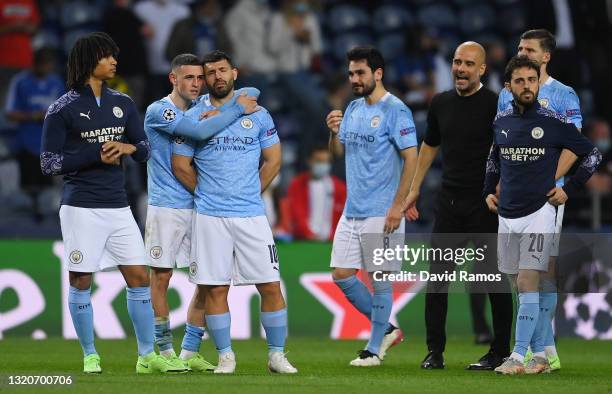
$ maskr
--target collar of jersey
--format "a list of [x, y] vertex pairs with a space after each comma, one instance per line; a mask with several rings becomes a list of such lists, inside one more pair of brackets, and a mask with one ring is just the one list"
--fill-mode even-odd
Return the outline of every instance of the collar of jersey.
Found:
[[533, 105], [526, 110], [522, 115], [519, 111], [518, 107], [515, 103], [513, 99], [511, 102], [512, 106], [514, 115], [522, 116], [523, 117], [532, 115], [536, 113], [541, 106], [538, 100], [536, 99]]

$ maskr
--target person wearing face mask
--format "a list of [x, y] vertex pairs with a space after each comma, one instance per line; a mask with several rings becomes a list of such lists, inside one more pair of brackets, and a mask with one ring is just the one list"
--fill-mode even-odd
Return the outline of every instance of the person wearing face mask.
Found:
[[342, 180], [331, 174], [331, 155], [326, 146], [317, 146], [311, 152], [308, 160], [309, 170], [299, 174], [291, 181], [286, 197], [283, 202], [289, 219], [288, 224], [292, 236], [297, 239], [324, 241], [333, 239], [335, 228], [341, 216], [346, 198], [346, 185]]

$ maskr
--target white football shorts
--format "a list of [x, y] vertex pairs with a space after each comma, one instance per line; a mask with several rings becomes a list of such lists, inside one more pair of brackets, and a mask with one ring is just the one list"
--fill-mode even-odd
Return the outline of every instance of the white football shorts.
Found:
[[144, 243], [139, 229], [129, 207], [119, 208], [86, 208], [62, 205], [59, 212], [61, 228], [65, 251], [65, 266], [69, 271], [90, 273], [115, 269], [118, 265], [147, 265], [144, 253]]
[[191, 259], [189, 269], [190, 281], [196, 284], [207, 285], [243, 285], [267, 283], [280, 281], [280, 266], [278, 255], [269, 223], [265, 216], [245, 217], [215, 217], [196, 213], [193, 221]]

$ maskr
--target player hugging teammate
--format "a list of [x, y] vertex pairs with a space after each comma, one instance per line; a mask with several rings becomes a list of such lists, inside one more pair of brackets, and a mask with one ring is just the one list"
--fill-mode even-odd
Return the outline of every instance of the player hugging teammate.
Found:
[[[119, 50], [108, 34], [94, 32], [77, 40], [68, 57], [68, 92], [49, 107], [43, 126], [41, 169], [45, 175], [64, 175], [63, 195], [59, 214], [65, 249], [64, 263], [70, 274], [69, 311], [84, 354], [84, 373], [102, 373], [100, 358], [95, 348], [91, 291], [93, 272], [119, 268], [127, 285], [127, 310], [134, 326], [138, 347], [137, 373], [203, 371], [225, 374], [235, 373], [236, 359], [231, 342], [231, 317], [227, 299], [230, 285], [255, 285], [261, 296], [261, 322], [266, 334], [269, 371], [284, 374], [298, 373], [284, 353], [287, 330], [287, 308], [280, 284], [280, 264], [261, 195], [281, 169], [280, 140], [270, 113], [256, 104], [259, 92], [254, 88], [233, 89], [239, 73], [228, 54], [215, 50], [201, 59], [188, 53], [177, 56], [172, 62], [169, 78], [173, 88], [169, 95], [149, 105], [143, 127], [132, 99], [107, 87], [106, 82], [115, 75]], [[505, 90], [499, 97], [499, 111], [492, 126], [493, 144], [487, 162], [484, 194], [488, 209], [498, 214], [498, 270], [510, 275], [518, 293], [515, 348], [502, 364], [503, 355], [479, 364], [480, 369], [493, 369], [502, 374], [540, 373], [561, 368], [552, 339], [551, 321], [557, 298], [549, 276], [549, 259], [558, 247], [563, 205], [589, 179], [601, 161], [601, 153], [580, 133], [579, 105], [574, 91], [547, 76], [546, 68], [555, 40], [547, 31], [539, 30], [523, 34], [518, 55], [509, 62], [505, 74]], [[390, 348], [404, 340], [402, 331], [389, 322], [393, 301], [391, 282], [373, 280], [373, 294], [356, 275], [367, 259], [361, 245], [364, 234], [403, 234], [405, 216], [412, 220], [417, 197], [408, 195], [424, 178], [423, 167], [415, 174], [417, 162], [432, 161], [436, 151], [417, 156], [416, 131], [410, 109], [383, 87], [384, 58], [374, 47], [356, 47], [347, 53], [349, 79], [356, 97], [342, 113], [338, 108], [327, 115], [330, 151], [346, 157], [348, 198], [334, 238], [331, 257], [332, 277], [349, 302], [371, 321], [371, 339], [350, 365], [364, 367], [379, 366]], [[189, 267], [190, 282], [196, 284], [179, 357], [174, 351], [167, 292], [174, 267]], [[144, 243], [128, 205], [122, 163], [124, 155], [148, 164], [149, 202]], [[206, 328], [218, 352], [218, 366], [208, 363], [198, 352]], [[580, 161], [577, 173], [566, 182], [555, 184], [578, 157]], [[441, 357], [427, 357], [424, 368], [445, 368]], [[469, 61], [483, 69], [473, 76], [472, 90], [477, 93], [485, 64]], [[466, 47], [484, 60], [484, 49], [471, 41]], [[461, 86], [470, 78], [457, 74]], [[400, 265], [391, 265], [390, 272], [399, 271]], [[199, 95], [204, 84], [210, 93]], [[533, 357], [525, 357], [530, 346]], [[161, 354], [154, 353], [154, 342]]]

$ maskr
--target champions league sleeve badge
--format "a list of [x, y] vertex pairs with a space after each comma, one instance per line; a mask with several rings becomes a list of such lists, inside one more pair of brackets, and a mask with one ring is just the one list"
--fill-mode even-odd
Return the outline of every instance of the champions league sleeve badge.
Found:
[[176, 113], [173, 109], [169, 108], [167, 108], [163, 110], [162, 117], [165, 121], [169, 122], [173, 121], [176, 117]]

